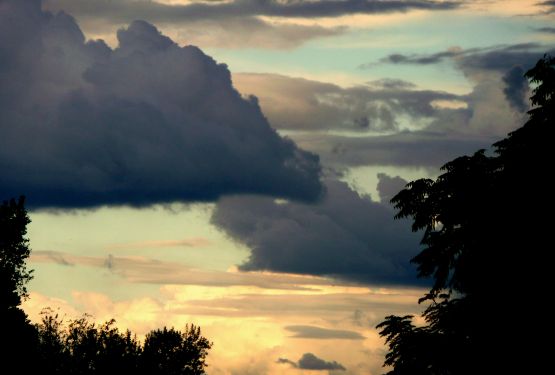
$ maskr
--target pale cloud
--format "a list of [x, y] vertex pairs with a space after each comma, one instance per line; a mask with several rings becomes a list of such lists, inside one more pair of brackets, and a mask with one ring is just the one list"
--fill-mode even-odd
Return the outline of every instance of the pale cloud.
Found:
[[83, 266], [104, 268], [130, 282], [148, 284], [168, 284], [199, 285], [219, 287], [240, 286], [249, 286], [272, 289], [303, 289], [306, 284], [315, 289], [321, 286], [331, 285], [334, 281], [322, 277], [281, 274], [277, 274], [266, 272], [240, 272], [233, 268], [225, 272], [191, 268], [182, 263], [162, 261], [142, 256], [118, 256], [108, 255], [104, 257], [76, 255], [64, 252], [41, 250], [35, 250], [32, 254], [30, 259], [31, 263], [53, 263], [65, 266]]

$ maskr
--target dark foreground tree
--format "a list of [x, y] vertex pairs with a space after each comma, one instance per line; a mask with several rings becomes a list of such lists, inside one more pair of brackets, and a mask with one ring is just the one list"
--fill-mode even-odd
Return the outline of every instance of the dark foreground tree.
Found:
[[484, 150], [453, 160], [441, 168], [445, 172], [435, 180], [422, 179], [411, 182], [391, 200], [398, 211], [396, 218], [413, 218], [412, 230], [423, 232], [422, 244], [425, 248], [411, 261], [417, 265], [418, 276], [434, 280], [431, 289], [420, 301], [428, 305], [423, 315], [427, 325], [417, 327], [412, 322], [412, 316], [388, 316], [378, 327], [390, 348], [384, 364], [391, 367], [389, 374], [442, 374], [531, 373], [548, 359], [539, 339], [551, 339], [551, 316], [549, 306], [552, 266], [551, 259], [554, 192], [552, 183], [555, 115], [555, 59], [546, 55], [526, 75], [535, 86], [531, 100], [533, 106], [526, 124], [494, 145], [494, 154], [490, 156]]
[[3, 202], [0, 206], [0, 321], [2, 325], [0, 333], [0, 362], [5, 369], [14, 366], [23, 372], [30, 372], [34, 370], [37, 347], [37, 337], [35, 329], [30, 323], [25, 313], [19, 307], [23, 299], [27, 297], [26, 283], [32, 278], [31, 273], [26, 267], [26, 261], [30, 254], [26, 232], [26, 227], [30, 220], [24, 207], [24, 196], [17, 200], [13, 199]]

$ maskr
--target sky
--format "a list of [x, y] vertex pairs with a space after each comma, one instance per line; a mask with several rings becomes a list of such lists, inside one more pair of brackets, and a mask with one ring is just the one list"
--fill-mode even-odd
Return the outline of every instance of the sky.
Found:
[[34, 274], [23, 308], [35, 322], [48, 305], [69, 319], [87, 313], [99, 323], [115, 317], [119, 327], [143, 335], [155, 328], [196, 323], [214, 344], [208, 358], [208, 375], [381, 374], [386, 347], [374, 327], [389, 314], [419, 314], [423, 308], [416, 303], [426, 286], [408, 260], [419, 252], [419, 234], [411, 232], [408, 220], [394, 220], [395, 211], [389, 201], [411, 179], [438, 177], [442, 165], [452, 159], [487, 147], [524, 123], [531, 88], [523, 75], [544, 53], [555, 53], [555, 1], [527, 0], [0, 0], [0, 200], [24, 194], [32, 223], [28, 227]]

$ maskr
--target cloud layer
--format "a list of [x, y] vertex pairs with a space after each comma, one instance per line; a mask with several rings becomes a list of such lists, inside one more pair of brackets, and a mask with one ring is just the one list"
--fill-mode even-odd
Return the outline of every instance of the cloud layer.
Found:
[[0, 5], [0, 165], [3, 171], [0, 182], [0, 196], [28, 195], [31, 206], [86, 207], [107, 204], [147, 205], [158, 202], [214, 200], [222, 194], [237, 193], [267, 194], [298, 199], [315, 199], [321, 192], [318, 156], [299, 149], [292, 141], [281, 137], [269, 126], [254, 97], [244, 100], [232, 85], [229, 70], [193, 46], [180, 47], [147, 22], [137, 21], [117, 32], [119, 46], [114, 51], [101, 41], [87, 41], [72, 17], [62, 12], [55, 15], [41, 10], [39, 0], [1, 0]]
[[262, 270], [291, 273], [333, 276], [342, 279], [379, 284], [415, 284], [414, 270], [409, 264], [409, 259], [418, 252], [418, 235], [411, 233], [407, 223], [393, 220], [393, 212], [390, 206], [374, 202], [350, 189], [345, 183], [337, 181], [327, 181], [327, 195], [319, 204], [285, 203], [267, 198], [247, 196], [224, 197], [218, 202], [211, 221], [234, 239], [247, 245], [251, 250], [250, 258], [239, 267], [245, 271]]

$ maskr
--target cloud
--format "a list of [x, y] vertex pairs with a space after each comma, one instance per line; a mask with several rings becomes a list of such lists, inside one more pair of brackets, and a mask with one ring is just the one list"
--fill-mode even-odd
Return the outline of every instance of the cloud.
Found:
[[465, 100], [461, 96], [441, 91], [415, 89], [410, 82], [388, 79], [372, 82], [367, 86], [359, 86], [344, 88], [328, 83], [273, 74], [254, 74], [234, 74], [234, 82], [239, 90], [246, 94], [254, 94], [259, 98], [262, 109], [275, 128], [286, 130], [332, 130], [354, 132], [369, 132], [381, 134], [398, 131], [406, 127], [415, 127], [438, 114], [439, 110], [433, 103], [440, 100], [448, 101]]
[[[457, 50], [450, 50], [426, 55], [411, 54], [413, 55], [398, 54], [400, 53], [391, 54], [379, 60], [379, 62], [383, 63], [400, 64], [412, 64], [423, 65], [436, 64], [442, 62], [448, 58], [452, 58], [461, 55], [463, 51]], [[360, 68], [370, 68], [374, 66], [374, 63], [360, 65]]]
[[310, 353], [305, 353], [298, 362], [298, 367], [302, 369], [313, 370], [337, 370], [346, 371], [345, 367], [339, 363], [335, 361], [328, 362], [315, 356], [314, 354]]
[[126, 249], [153, 248], [181, 247], [205, 247], [211, 245], [211, 241], [206, 238], [195, 237], [181, 240], [165, 240], [145, 241], [139, 242], [125, 243], [110, 245], [105, 248], [109, 250]]
[[102, 268], [122, 277], [128, 281], [134, 283], [159, 284], [193, 285], [217, 287], [250, 286], [267, 289], [294, 290], [302, 290], [307, 289], [303, 284], [310, 285], [314, 287], [331, 285], [332, 281], [324, 278], [293, 275], [252, 272], [222, 271], [202, 270], [189, 267], [184, 264], [169, 262], [138, 256], [115, 256], [110, 254], [105, 257], [84, 256], [49, 250], [34, 250], [30, 259], [33, 263], [52, 263], [64, 266], [84, 266]]
[[555, 1], [553, 0], [548, 0], [546, 1], [542, 1], [537, 3], [537, 5], [545, 8], [542, 13], [550, 14], [554, 12], [555, 12]]
[[327, 193], [324, 199], [317, 204], [285, 203], [267, 198], [252, 196], [231, 196], [220, 199], [210, 220], [232, 238], [246, 245], [251, 251], [249, 258], [239, 268], [244, 271], [264, 270], [268, 271], [327, 276], [367, 283], [384, 284], [415, 284], [414, 271], [407, 261], [418, 252], [418, 235], [410, 232], [409, 225], [405, 222], [393, 220], [393, 211], [389, 206], [376, 203], [350, 189], [345, 183], [330, 179], [326, 184]]
[[286, 330], [294, 333], [293, 338], [320, 339], [335, 339], [358, 340], [362, 340], [365, 338], [360, 333], [353, 331], [341, 330], [329, 329], [320, 327], [312, 326], [294, 325], [296, 326], [289, 326], [285, 327]]
[[546, 33], [555, 33], [555, 27], [543, 27], [539, 28], [536, 28], [535, 30]]
[[2, 118], [0, 129], [0, 165], [4, 171], [0, 186], [0, 196], [28, 195], [30, 207], [89, 207], [101, 205], [123, 205], [142, 206], [163, 202], [211, 201], [224, 194], [241, 193], [265, 194], [298, 199], [316, 199], [321, 192], [320, 167], [317, 156], [298, 148], [291, 140], [280, 137], [264, 117], [255, 98], [243, 99], [232, 85], [229, 70], [193, 46], [180, 47], [147, 22], [137, 21], [117, 32], [119, 47], [113, 50], [101, 41], [85, 42], [84, 36], [72, 17], [64, 13], [53, 14], [41, 11], [39, 1], [3, 0], [0, 17], [0, 111]]
[[413, 0], [386, 1], [374, 0], [346, 0], [289, 1], [269, 0], [192, 1], [147, 1], [125, 0], [95, 0], [93, 7], [90, 0], [45, 0], [45, 8], [52, 11], [64, 10], [76, 16], [89, 35], [104, 39], [114, 45], [116, 41], [106, 34], [106, 30], [113, 30], [136, 19], [142, 19], [160, 26], [177, 40], [205, 47], [236, 48], [260, 48], [275, 49], [294, 48], [311, 39], [338, 35], [344, 33], [350, 25], [339, 27], [325, 27], [319, 21], [322, 17], [331, 18], [357, 14], [378, 14], [424, 10], [431, 11], [453, 9], [460, 6], [459, 1]]
[[384, 173], [379, 173], [378, 176], [379, 181], [377, 187], [380, 197], [380, 201], [385, 204], [389, 203], [392, 198], [404, 188], [407, 183], [408, 182], [399, 176], [392, 177]]
[[127, 22], [131, 19], [141, 18], [154, 22], [183, 22], [200, 18], [211, 19], [218, 19], [228, 17], [251, 16], [265, 16], [295, 18], [306, 18], [335, 17], [352, 14], [369, 14], [399, 12], [404, 12], [412, 10], [446, 10], [458, 8], [462, 3], [458, 1], [416, 0], [395, 0], [391, 1], [371, 0], [346, 0], [287, 1], [271, 0], [236, 0], [207, 3], [202, 1], [194, 1], [187, 4], [177, 4], [169, 5], [154, 1], [121, 0], [117, 1], [105, 0], [96, 0], [93, 7], [88, 0], [46, 0], [46, 6], [52, 9], [64, 9], [80, 17], [108, 18], [120, 22]]
[[521, 66], [515, 66], [506, 73], [503, 77], [503, 81], [506, 85], [503, 91], [511, 107], [520, 112], [525, 112], [529, 109], [528, 100], [529, 87], [527, 78], [524, 76], [525, 72]]
[[281, 364], [288, 364], [295, 368], [299, 368], [298, 367], [297, 363], [286, 358], [278, 358], [276, 361], [276, 363]]
[[183, 24], [179, 24], [167, 29], [173, 32], [178, 40], [205, 47], [230, 48], [249, 48], [278, 49], [293, 49], [312, 39], [329, 37], [343, 34], [347, 31], [346, 27], [325, 27], [318, 25], [305, 25], [288, 22], [284, 22], [263, 20], [255, 17], [242, 17], [217, 20], [209, 20], [197, 19]]
[[335, 361], [328, 362], [318, 357], [311, 353], [304, 353], [297, 363], [285, 358], [279, 358], [276, 363], [284, 364], [288, 364], [296, 368], [306, 370], [319, 370], [317, 371], [326, 370], [335, 370], [344, 371], [347, 369], [342, 365]]
[[[378, 63], [421, 65], [426, 65], [437, 64], [446, 61], [454, 60], [460, 69], [469, 68], [487, 70], [495, 70], [504, 72], [516, 65], [522, 65], [529, 68], [547, 51], [552, 54], [553, 50], [553, 46], [544, 45], [536, 43], [519, 43], [521, 44], [464, 49], [455, 46], [447, 50], [429, 54], [409, 54], [397, 53], [391, 54], [379, 60]], [[370, 62], [359, 66], [360, 68], [369, 69], [375, 66], [377, 62]]]
[[[497, 136], [487, 135], [461, 135], [460, 133], [443, 131], [428, 131], [424, 130], [415, 132], [405, 131], [390, 135], [378, 136], [354, 137], [325, 134], [311, 134], [307, 133], [294, 135], [295, 141], [302, 147], [319, 154], [323, 164], [328, 165], [340, 170], [348, 167], [369, 165], [437, 168], [456, 157], [467, 154], [471, 154], [479, 149], [488, 148], [493, 142], [497, 140]], [[450, 117], [452, 122], [442, 124], [458, 124], [460, 129], [464, 129], [469, 121], [467, 111], [461, 111]]]

